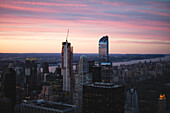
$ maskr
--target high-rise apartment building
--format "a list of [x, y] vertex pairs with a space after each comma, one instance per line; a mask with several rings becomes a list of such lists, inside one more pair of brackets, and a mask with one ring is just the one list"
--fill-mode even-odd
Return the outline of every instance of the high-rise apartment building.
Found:
[[95, 65], [95, 61], [88, 61], [89, 65], [89, 71], [92, 75], [92, 83], [97, 82], [101, 82], [101, 67]]
[[101, 82], [101, 67], [95, 66], [91, 66], [89, 69], [89, 71], [92, 75], [92, 83], [97, 82]]
[[139, 109], [138, 96], [137, 91], [134, 89], [132, 88], [128, 90], [126, 94], [125, 109], [125, 113], [139, 113]]
[[102, 62], [107, 62], [109, 59], [109, 47], [108, 36], [103, 36], [99, 41], [99, 64]]
[[0, 100], [0, 112], [5, 113], [14, 113], [14, 108], [16, 104], [16, 72], [11, 68], [5, 68], [4, 71], [3, 76], [2, 74], [3, 78], [3, 84], [2, 82], [1, 86], [2, 84], [1, 89], [2, 87], [1, 92], [2, 90], [1, 95], [2, 93]]
[[30, 95], [32, 91], [37, 89], [37, 67], [36, 58], [26, 58], [25, 71], [26, 81], [25, 86], [26, 98], [30, 97], [28, 98], [30, 98], [31, 95]]
[[124, 86], [120, 85], [115, 85], [112, 83], [108, 83], [96, 82], [91, 84], [85, 85], [83, 87], [83, 113], [124, 113], [124, 97], [125, 99], [124, 90]]
[[61, 70], [61, 74], [63, 77], [63, 91], [72, 92], [73, 88], [73, 47], [71, 46], [71, 42], [70, 44], [66, 39], [66, 42], [63, 42], [62, 45], [62, 52], [61, 50], [62, 58]]
[[158, 99], [158, 113], [169, 113], [167, 112], [166, 111], [166, 100], [167, 102], [165, 95], [166, 94], [160, 94], [159, 98]]
[[113, 74], [112, 63], [110, 62], [102, 62], [101, 65], [101, 81], [104, 82], [111, 82], [109, 83], [113, 82]]
[[76, 75], [77, 77], [75, 87], [75, 89], [74, 100], [75, 98], [74, 102], [77, 107], [77, 111], [78, 113], [82, 113], [82, 101], [83, 89], [83, 85], [90, 84], [92, 81], [92, 76], [89, 72], [89, 67], [88, 62], [86, 56], [81, 56], [79, 61], [78, 68], [78, 74]]
[[43, 68], [43, 74], [48, 73], [49, 73], [49, 67], [48, 62], [43, 62], [42, 66]]
[[45, 85], [47, 86], [42, 86], [42, 89], [40, 94], [39, 95], [39, 99], [44, 99], [46, 101], [54, 101], [53, 97], [54, 99], [53, 92], [52, 86]]

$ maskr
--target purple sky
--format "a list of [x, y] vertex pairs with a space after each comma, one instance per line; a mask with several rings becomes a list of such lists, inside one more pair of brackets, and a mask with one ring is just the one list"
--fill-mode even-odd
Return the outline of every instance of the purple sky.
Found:
[[61, 44], [65, 39], [68, 27], [70, 29], [69, 40], [72, 44], [74, 49], [74, 53], [98, 53], [98, 42], [101, 37], [105, 35], [109, 36], [109, 48], [110, 53], [141, 53], [170, 54], [170, 0], [120, 0], [122, 1], [114, 0], [80, 0], [82, 1], [74, 0], [7, 0], [0, 0], [0, 53], [61, 53]]

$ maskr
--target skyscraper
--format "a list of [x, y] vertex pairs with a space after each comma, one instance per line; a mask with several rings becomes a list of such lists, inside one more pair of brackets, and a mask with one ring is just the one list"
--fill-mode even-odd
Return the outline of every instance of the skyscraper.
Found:
[[62, 55], [62, 59], [61, 70], [61, 75], [63, 75], [63, 91], [72, 92], [73, 88], [73, 47], [71, 46], [71, 42], [70, 44], [66, 39], [66, 42], [63, 42], [62, 45], [62, 53], [61, 51]]
[[108, 40], [108, 36], [103, 36], [99, 41], [99, 64], [102, 62], [107, 62], [109, 58], [108, 59], [109, 55], [108, 57], [109, 51], [109, 45]]
[[78, 73], [82, 75], [83, 75], [89, 72], [89, 68], [88, 63], [86, 56], [82, 55], [80, 58], [78, 66]]
[[165, 95], [166, 94], [160, 94], [160, 97], [158, 99], [158, 113], [167, 113], [166, 110], [166, 100], [167, 102]]
[[125, 113], [139, 113], [139, 108], [138, 99], [138, 95], [136, 90], [132, 88], [130, 89], [129, 89], [126, 95], [125, 108]]
[[33, 90], [37, 90], [37, 84], [38, 86], [37, 81], [37, 67], [36, 58], [26, 58], [25, 71], [26, 80], [25, 87], [26, 97], [27, 99], [29, 97], [30, 99], [31, 93]]
[[92, 75], [92, 83], [97, 82], [101, 82], [101, 67], [95, 66], [91, 66], [90, 68], [89, 66], [89, 71]]
[[78, 113], [82, 113], [82, 101], [83, 89], [83, 85], [84, 85], [88, 84], [92, 82], [92, 76], [89, 72], [89, 67], [88, 62], [86, 58], [86, 56], [81, 56], [79, 62], [78, 66], [78, 70], [77, 81], [75, 82], [78, 82], [74, 85], [76, 85], [75, 88], [75, 105], [76, 103]]
[[91, 84], [85, 85], [83, 87], [83, 113], [124, 113], [124, 97], [125, 99], [124, 92], [124, 86], [120, 85], [115, 85], [112, 83], [108, 83], [96, 82]]
[[112, 63], [110, 62], [102, 62], [101, 65], [101, 81], [104, 82], [111, 82], [109, 83], [113, 82], [113, 74]]
[[48, 73], [49, 73], [49, 67], [48, 62], [43, 62], [42, 66], [43, 68], [43, 74]]
[[[0, 104], [1, 108], [0, 106], [0, 111], [4, 113], [9, 113], [7, 112], [12, 113], [14, 113], [14, 108], [16, 104], [16, 72], [11, 68], [5, 68], [3, 76], [3, 88], [2, 86], [3, 90], [3, 94], [2, 92], [3, 95], [2, 98], [3, 96], [10, 100], [6, 101], [1, 101]], [[4, 100], [6, 100], [5, 98]]]

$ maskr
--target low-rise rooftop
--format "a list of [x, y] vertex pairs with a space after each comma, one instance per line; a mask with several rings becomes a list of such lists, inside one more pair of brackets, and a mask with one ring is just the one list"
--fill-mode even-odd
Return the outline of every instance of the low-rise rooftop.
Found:
[[123, 86], [121, 85], [116, 85], [112, 83], [106, 83], [100, 82], [96, 82], [94, 83], [86, 85], [89, 86], [94, 87], [107, 88], [117, 88]]
[[24, 105], [30, 105], [28, 106], [32, 105], [30, 106], [35, 107], [47, 108], [54, 109], [60, 111], [67, 111], [75, 109], [75, 105], [66, 104], [62, 103], [50, 102], [51, 101], [37, 100], [32, 100], [30, 101], [26, 101], [23, 103], [21, 104]]

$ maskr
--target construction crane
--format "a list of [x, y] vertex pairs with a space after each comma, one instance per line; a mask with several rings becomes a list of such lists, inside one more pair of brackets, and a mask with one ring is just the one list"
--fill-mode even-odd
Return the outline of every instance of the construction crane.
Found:
[[66, 40], [67, 42], [69, 32], [69, 28], [67, 32]]

